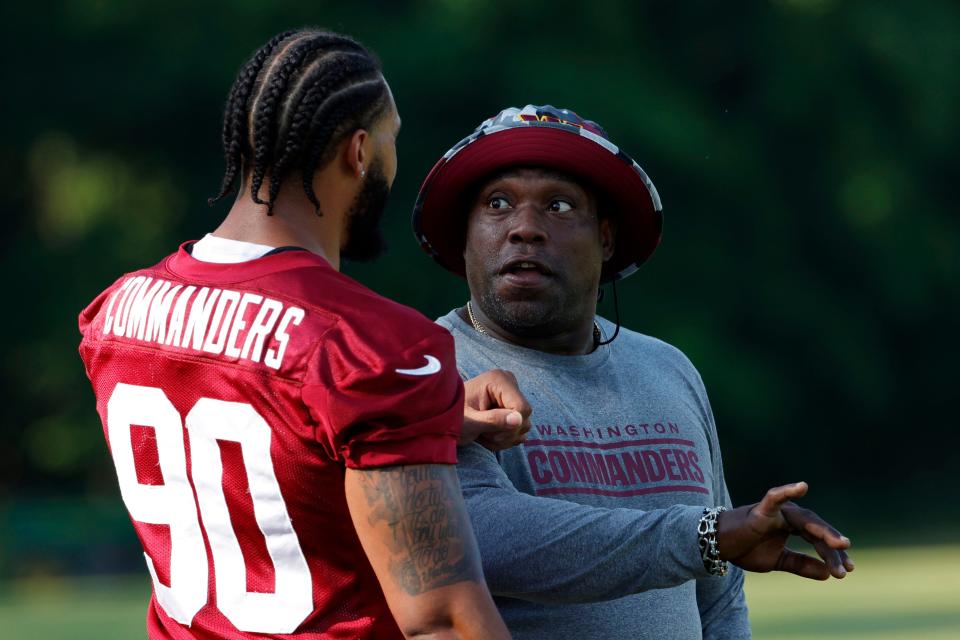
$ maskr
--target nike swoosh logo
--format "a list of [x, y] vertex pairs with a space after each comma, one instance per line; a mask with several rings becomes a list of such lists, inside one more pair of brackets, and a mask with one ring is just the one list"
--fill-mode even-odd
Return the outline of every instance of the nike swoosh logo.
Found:
[[425, 355], [424, 357], [428, 363], [422, 367], [414, 369], [395, 369], [398, 374], [420, 376], [430, 375], [439, 372], [441, 369], [440, 361], [432, 355]]

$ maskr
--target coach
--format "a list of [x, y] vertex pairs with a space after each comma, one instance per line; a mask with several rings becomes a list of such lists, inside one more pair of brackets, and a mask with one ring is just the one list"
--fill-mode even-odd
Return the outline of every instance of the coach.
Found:
[[[599, 286], [627, 277], [652, 254], [661, 237], [661, 204], [650, 178], [595, 124], [567, 110], [530, 106], [503, 110], [450, 150], [425, 179], [414, 212], [414, 230], [423, 247], [444, 267], [468, 279], [471, 300], [439, 320], [454, 335], [461, 377], [471, 377], [494, 366], [513, 371], [534, 409], [534, 427], [524, 444], [495, 453], [477, 444], [460, 448], [458, 472], [483, 559], [483, 570], [499, 609], [515, 638], [750, 638], [742, 570], [784, 570], [815, 579], [841, 578], [854, 566], [844, 551], [850, 542], [813, 513], [788, 502], [806, 492], [804, 482], [772, 489], [759, 504], [730, 510], [718, 438], [707, 395], [696, 369], [677, 348], [595, 316]], [[788, 534], [800, 535], [813, 543], [823, 561], [785, 549]]]

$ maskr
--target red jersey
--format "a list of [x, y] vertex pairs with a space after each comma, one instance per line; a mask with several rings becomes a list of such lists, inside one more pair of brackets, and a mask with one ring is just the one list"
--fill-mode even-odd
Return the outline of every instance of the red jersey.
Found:
[[321, 257], [301, 250], [278, 253], [240, 264], [205, 263], [191, 257], [185, 246], [154, 267], [124, 276], [93, 301], [80, 315], [81, 355], [93, 387], [123, 498], [142, 544], [154, 588], [147, 619], [149, 638], [294, 638], [298, 639], [402, 638], [350, 520], [344, 493], [345, 467], [366, 468], [397, 464], [456, 463], [455, 446], [462, 423], [463, 387], [456, 369], [452, 336], [419, 313], [377, 295], [335, 270]]

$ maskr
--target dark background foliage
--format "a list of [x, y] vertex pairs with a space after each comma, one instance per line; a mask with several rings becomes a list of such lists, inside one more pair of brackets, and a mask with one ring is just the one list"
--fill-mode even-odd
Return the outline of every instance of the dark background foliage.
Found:
[[405, 123], [399, 145], [400, 170], [386, 219], [391, 253], [375, 266], [345, 266], [348, 273], [374, 289], [435, 317], [464, 302], [467, 287], [421, 254], [409, 230], [409, 213], [421, 179], [446, 149], [503, 106], [551, 103], [598, 121], [650, 173], [664, 201], [665, 237], [653, 261], [619, 287], [624, 325], [674, 343], [688, 354], [703, 374], [719, 425], [728, 481], [736, 503], [755, 501], [768, 486], [804, 478], [813, 488], [808, 501], [857, 541], [946, 540], [960, 519], [956, 490], [960, 456], [955, 403], [960, 236], [954, 195], [960, 172], [956, 156], [960, 102], [960, 6], [948, 0], [889, 3], [794, 0], [738, 3], [594, 0], [588, 3], [427, 0], [399, 2], [147, 2], [140, 0], [77, 0], [4, 4], [1, 208], [7, 225], [0, 262], [7, 282], [0, 367], [3, 420], [0, 435], [0, 576], [40, 572], [142, 570], [77, 351], [76, 314], [119, 274], [154, 262], [186, 240], [213, 229], [229, 205], [205, 206], [223, 175], [219, 133], [222, 103], [240, 63], [269, 36], [290, 26], [317, 25], [353, 34], [379, 53]]

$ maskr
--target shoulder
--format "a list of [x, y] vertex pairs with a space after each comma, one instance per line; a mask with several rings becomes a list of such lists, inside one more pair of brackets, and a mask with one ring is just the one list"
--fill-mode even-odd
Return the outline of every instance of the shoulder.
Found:
[[425, 340], [443, 339], [453, 342], [447, 330], [439, 326], [415, 309], [380, 295], [346, 276], [339, 274], [334, 283], [337, 294], [330, 299], [326, 295], [319, 304], [325, 312], [336, 317], [341, 331], [349, 332], [369, 344], [396, 344], [412, 345]]
[[496, 354], [501, 353], [502, 343], [485, 340], [486, 336], [479, 336], [470, 324], [459, 316], [456, 308], [435, 320], [436, 324], [441, 327], [451, 335], [456, 347], [456, 360], [462, 376], [466, 379], [490, 368], [503, 367], [504, 363], [498, 361]]
[[[610, 345], [613, 349], [613, 357], [643, 364], [647, 367], [654, 367], [666, 372], [674, 372], [697, 383], [702, 386], [699, 373], [694, 365], [685, 353], [675, 346], [658, 338], [634, 331], [622, 326], [616, 340]], [[600, 319], [601, 325], [605, 334], [610, 335], [614, 329], [614, 325], [608, 321]]]
[[[680, 349], [661, 339], [632, 330], [621, 325], [619, 336], [612, 344], [620, 349], [636, 353], [641, 353], [647, 356], [667, 360], [687, 363], [691, 366], [690, 361]], [[605, 334], [612, 334], [616, 325], [603, 318], [597, 318]]]
[[96, 320], [105, 306], [109, 308], [117, 296], [140, 280], [145, 280], [155, 275], [157, 271], [161, 269], [170, 256], [167, 256], [160, 262], [153, 266], [122, 274], [113, 283], [98, 294], [79, 314], [79, 328], [82, 335], [86, 334], [87, 330]]
[[450, 370], [457, 380], [453, 340], [450, 333], [414, 309], [380, 295], [349, 277], [330, 269], [313, 270], [304, 268], [285, 274], [307, 314], [325, 318], [321, 331], [314, 333], [316, 345], [311, 358], [316, 375], [308, 380], [320, 379], [335, 380], [337, 385], [349, 385], [361, 380], [394, 378], [397, 372], [412, 372], [406, 379], [408, 383], [436, 370]]
[[447, 314], [436, 319], [435, 322], [449, 331], [453, 331], [456, 326], [458, 319], [455, 309], [447, 313]]
[[327, 327], [348, 333], [359, 342], [373, 344], [401, 340], [409, 343], [436, 333], [446, 333], [423, 315], [411, 308], [383, 297], [352, 278], [334, 269], [322, 258], [306, 252], [291, 252], [272, 256], [250, 270], [249, 276], [231, 285], [220, 285], [253, 290], [285, 301], [303, 308], [308, 316], [316, 319], [318, 329], [325, 333]]
[[[611, 345], [612, 349], [610, 360], [618, 375], [626, 376], [657, 388], [673, 399], [684, 398], [691, 400], [693, 408], [697, 406], [703, 428], [715, 439], [715, 429], [706, 388], [699, 372], [685, 353], [678, 348], [662, 340], [627, 329], [621, 328], [621, 333]], [[605, 333], [608, 327], [604, 326]]]

